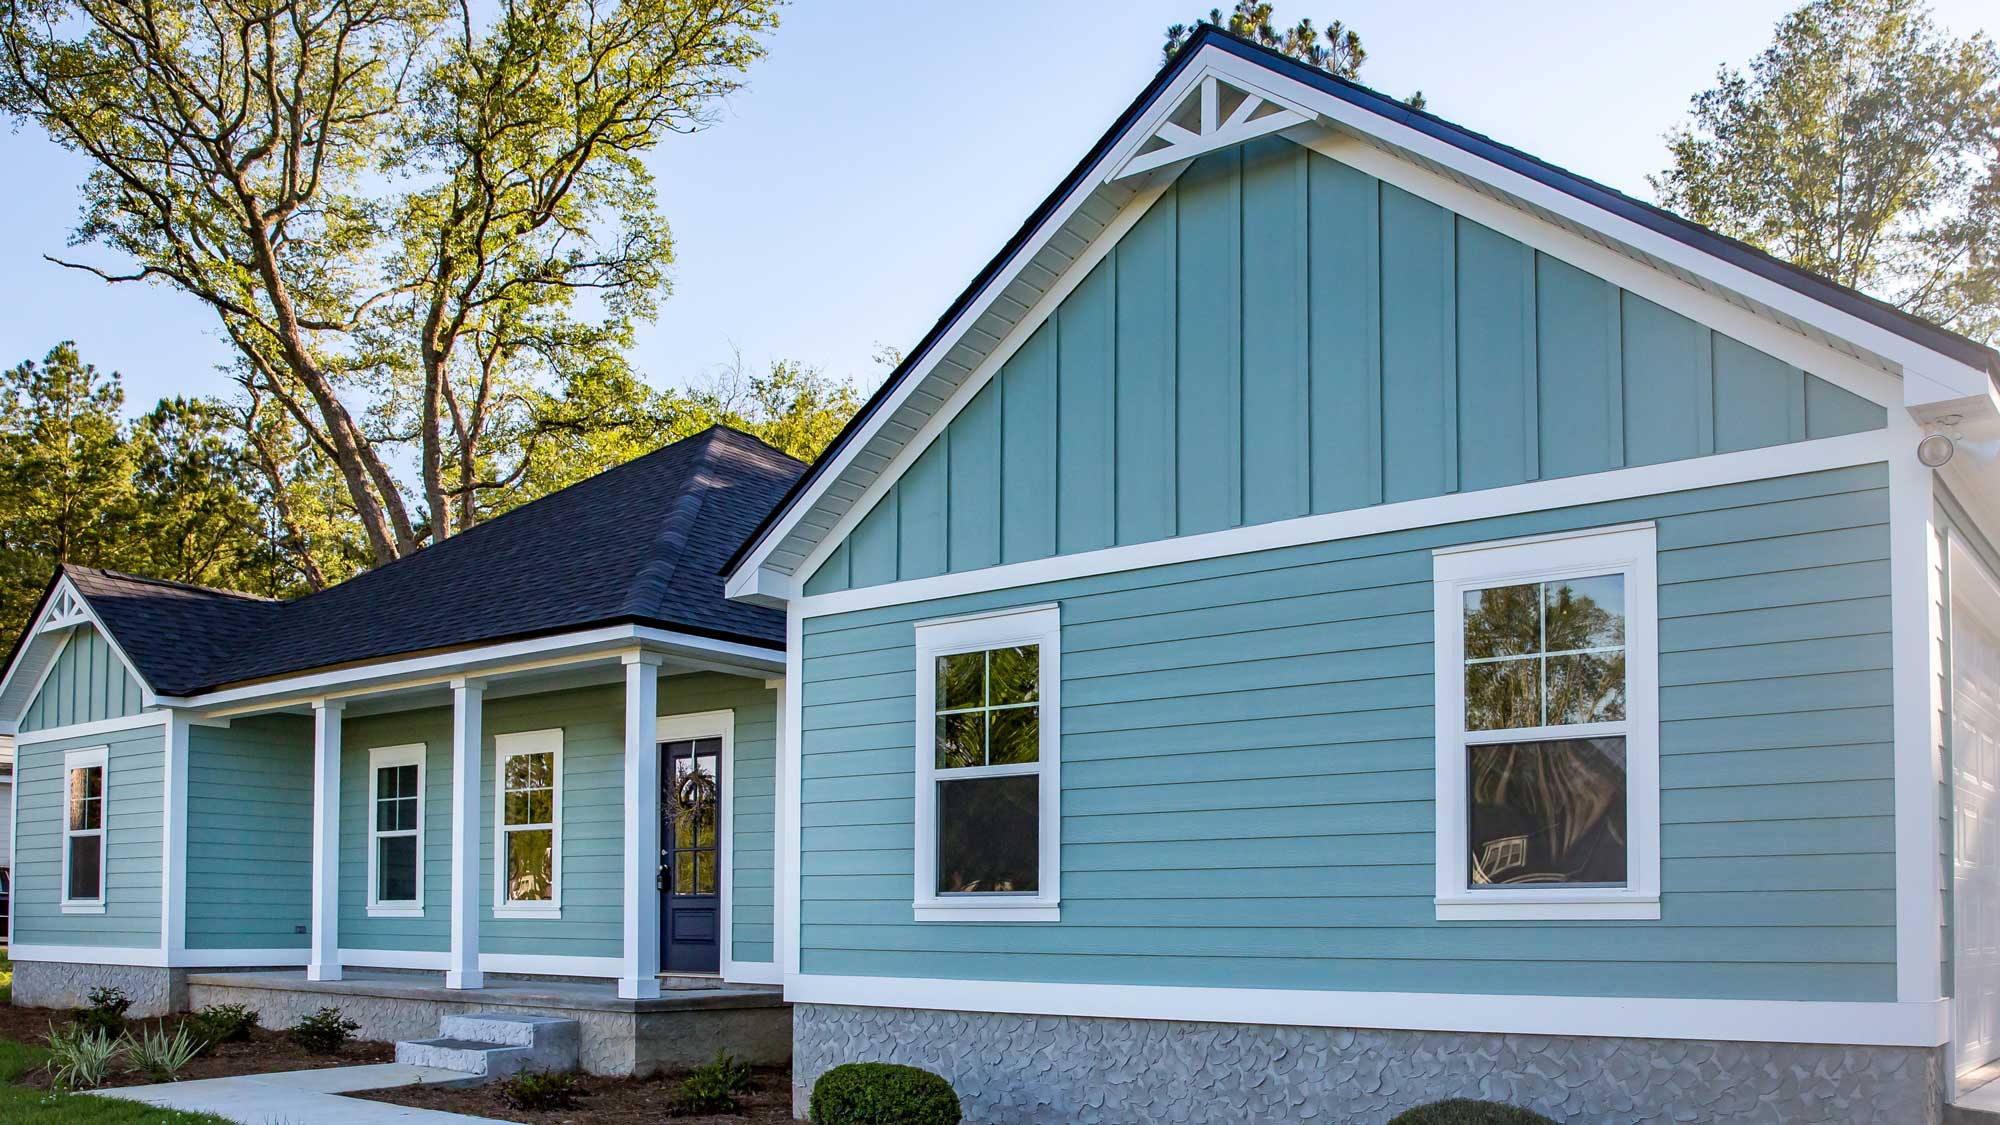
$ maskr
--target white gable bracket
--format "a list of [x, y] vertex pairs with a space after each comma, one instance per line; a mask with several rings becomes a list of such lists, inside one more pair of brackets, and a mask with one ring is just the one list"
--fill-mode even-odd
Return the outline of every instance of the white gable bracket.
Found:
[[1300, 106], [1237, 77], [1223, 78], [1205, 67], [1180, 83], [1159, 103], [1165, 107], [1134, 132], [1138, 140], [1105, 177], [1105, 183], [1186, 163], [1204, 154], [1311, 122], [1315, 116]]

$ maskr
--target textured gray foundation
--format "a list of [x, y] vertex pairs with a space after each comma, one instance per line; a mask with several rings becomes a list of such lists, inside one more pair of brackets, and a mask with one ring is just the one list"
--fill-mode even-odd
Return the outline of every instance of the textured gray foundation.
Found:
[[1009, 1123], [1315, 1122], [1377, 1125], [1405, 1109], [1448, 1097], [1492, 1099], [1535, 1110], [1557, 1120], [1622, 1125], [1641, 1122], [1870, 1122], [1923, 1125], [1941, 1120], [1942, 1056], [1936, 1049], [1387, 1031], [998, 1014], [801, 1004], [794, 1006], [794, 1113], [803, 1116], [812, 1083], [827, 1069], [845, 1061], [886, 1061], [922, 1067], [948, 1078], [963, 1101], [967, 1122]]
[[151, 967], [19, 961], [14, 962], [13, 1003], [22, 1007], [69, 1008], [88, 1006], [88, 992], [99, 987], [119, 987], [133, 1002], [128, 1014], [137, 1017], [159, 1016], [186, 1008], [186, 970]]
[[362, 1027], [357, 1037], [378, 1041], [420, 1040], [438, 1037], [441, 1017], [486, 1012], [556, 1016], [576, 1020], [580, 1029], [579, 1066], [588, 1073], [613, 1076], [644, 1075], [683, 1069], [711, 1060], [719, 1047], [754, 1065], [781, 1065], [791, 1058], [791, 1012], [776, 989], [733, 988], [667, 993], [659, 1000], [617, 1000], [605, 983], [582, 985], [556, 980], [511, 980], [489, 976], [486, 988], [457, 992], [443, 988], [436, 973], [423, 976], [373, 972], [331, 984], [311, 984], [296, 970], [264, 973], [197, 972], [188, 978], [187, 997], [192, 1008], [221, 1003], [242, 1004], [258, 1012], [264, 1027], [285, 1028], [322, 1007], [336, 1007]]

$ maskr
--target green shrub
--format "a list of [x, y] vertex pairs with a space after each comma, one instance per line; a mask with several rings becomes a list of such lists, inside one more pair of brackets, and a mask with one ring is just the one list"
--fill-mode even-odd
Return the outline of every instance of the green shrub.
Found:
[[242, 1005], [229, 1004], [208, 1006], [190, 1014], [183, 1020], [183, 1024], [203, 1052], [217, 1044], [247, 1040], [260, 1019], [256, 1012]]
[[122, 990], [114, 987], [98, 987], [88, 993], [89, 1007], [75, 1009], [72, 1014], [74, 1023], [86, 1031], [101, 1032], [114, 1040], [125, 1032], [127, 1020], [126, 1014], [133, 1002]]
[[109, 1076], [112, 1061], [120, 1050], [120, 1044], [102, 1030], [83, 1027], [80, 1023], [73, 1023], [59, 1032], [51, 1026], [45, 1040], [50, 1056], [47, 1066], [51, 1077], [51, 1085], [58, 1090], [69, 1091], [98, 1088]]
[[512, 1108], [528, 1111], [558, 1110], [574, 1108], [578, 1099], [586, 1093], [574, 1072], [558, 1071], [526, 1070], [516, 1074], [502, 1081], [499, 1086], [500, 1097]]
[[671, 1108], [677, 1115], [724, 1113], [736, 1112], [741, 1108], [737, 1095], [755, 1088], [751, 1067], [719, 1049], [714, 1059], [693, 1069], [682, 1078], [679, 1093]]
[[940, 1076], [918, 1068], [886, 1063], [853, 1063], [837, 1066], [824, 1073], [814, 1085], [808, 1109], [811, 1125], [957, 1125], [963, 1117], [959, 1101], [950, 1084]]
[[1450, 1099], [1410, 1109], [1391, 1119], [1388, 1125], [1556, 1125], [1551, 1119], [1528, 1110], [1501, 1103], [1468, 1099]]
[[361, 1025], [344, 1017], [339, 1007], [321, 1007], [312, 1014], [301, 1019], [289, 1032], [291, 1039], [305, 1049], [322, 1054], [337, 1054], [346, 1044]]
[[185, 1025], [178, 1027], [170, 1037], [163, 1026], [135, 1037], [128, 1033], [122, 1043], [128, 1061], [134, 1068], [144, 1072], [155, 1084], [177, 1080], [180, 1071], [202, 1051], [203, 1043]]

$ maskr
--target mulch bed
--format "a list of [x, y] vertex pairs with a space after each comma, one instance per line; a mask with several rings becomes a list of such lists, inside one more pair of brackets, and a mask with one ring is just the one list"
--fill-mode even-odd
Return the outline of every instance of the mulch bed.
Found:
[[760, 1068], [755, 1072], [757, 1090], [742, 1096], [742, 1113], [721, 1115], [669, 1116], [668, 1111], [679, 1088], [678, 1075], [640, 1079], [579, 1077], [586, 1093], [574, 1109], [529, 1112], [513, 1109], [503, 1101], [496, 1085], [466, 1088], [406, 1087], [354, 1095], [395, 1104], [539, 1125], [711, 1125], [792, 1125], [789, 1068]]
[[[256, 1029], [248, 1041], [220, 1044], [190, 1063], [179, 1075], [179, 1081], [384, 1062], [394, 1060], [394, 1044], [356, 1041], [349, 1044], [339, 1055], [330, 1056], [307, 1051], [292, 1042], [284, 1032]], [[61, 1027], [69, 1020], [67, 1011], [0, 1006], [0, 1038], [38, 1045], [42, 1044], [51, 1025]], [[115, 1087], [149, 1084], [152, 1080], [141, 1072], [125, 1071], [115, 1073], [105, 1085]], [[127, 1024], [135, 1035], [175, 1022], [174, 1017], [131, 1021]], [[46, 1089], [49, 1080], [45, 1072], [37, 1071], [21, 1077], [19, 1084]]]

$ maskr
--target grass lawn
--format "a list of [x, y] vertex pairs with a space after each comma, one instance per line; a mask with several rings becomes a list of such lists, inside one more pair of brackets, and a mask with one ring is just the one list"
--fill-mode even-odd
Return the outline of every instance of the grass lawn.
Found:
[[[156, 1109], [131, 1102], [91, 1096], [57, 1093], [15, 1085], [19, 1078], [43, 1066], [48, 1057], [45, 1049], [35, 1044], [0, 1039], [0, 1120], [13, 1125], [231, 1125], [224, 1118]], [[0, 1003], [11, 1004], [12, 962], [0, 955]]]

